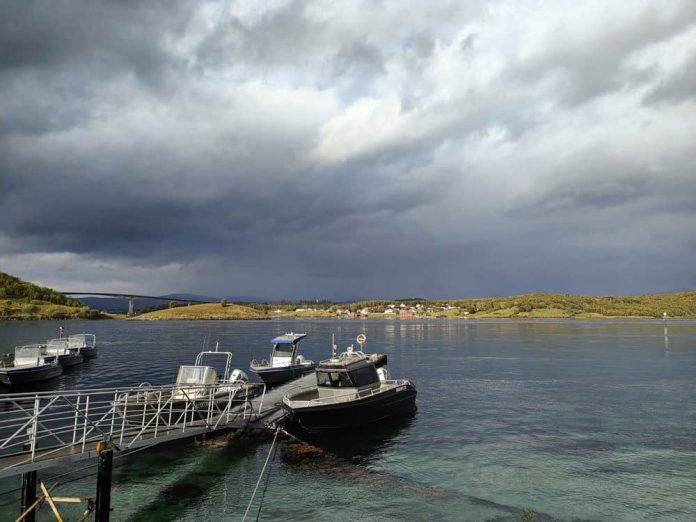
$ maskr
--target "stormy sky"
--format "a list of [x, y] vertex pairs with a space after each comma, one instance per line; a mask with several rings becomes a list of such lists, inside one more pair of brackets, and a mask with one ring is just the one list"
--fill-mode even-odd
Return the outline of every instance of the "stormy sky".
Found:
[[63, 290], [122, 291], [156, 294], [174, 292], [278, 298], [465, 297], [541, 291], [593, 294], [635, 294], [696, 288], [696, 4], [693, 0], [471, 1], [408, 2], [188, 1], [0, 1], [0, 270]]

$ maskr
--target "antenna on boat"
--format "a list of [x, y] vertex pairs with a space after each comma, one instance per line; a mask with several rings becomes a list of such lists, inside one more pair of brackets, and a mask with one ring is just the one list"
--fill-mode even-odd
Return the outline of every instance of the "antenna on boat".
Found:
[[219, 340], [216, 340], [215, 352], [218, 352], [219, 342]]
[[336, 347], [337, 349], [335, 342], [335, 334], [332, 333], [332, 358], [336, 356]]

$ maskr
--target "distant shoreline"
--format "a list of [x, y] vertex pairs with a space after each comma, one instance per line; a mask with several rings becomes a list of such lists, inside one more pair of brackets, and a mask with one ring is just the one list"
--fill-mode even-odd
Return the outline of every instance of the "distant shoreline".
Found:
[[590, 296], [565, 294], [539, 293], [481, 298], [443, 299], [408, 298], [402, 299], [377, 299], [339, 303], [326, 300], [282, 301], [274, 303], [229, 303], [224, 299], [214, 303], [181, 305], [173, 300], [160, 308], [141, 309], [132, 317], [95, 310], [54, 290], [37, 286], [0, 272], [0, 320], [44, 320], [65, 321], [74, 319], [161, 320], [257, 320], [278, 318], [347, 319], [377, 318], [390, 320], [433, 319], [529, 320], [540, 319], [622, 320], [683, 319], [696, 319], [696, 291], [690, 291], [632, 296]]

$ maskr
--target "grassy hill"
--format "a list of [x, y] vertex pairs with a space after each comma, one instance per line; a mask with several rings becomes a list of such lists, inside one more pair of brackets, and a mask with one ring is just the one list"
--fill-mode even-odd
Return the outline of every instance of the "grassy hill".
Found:
[[223, 306], [219, 303], [210, 303], [176, 307], [159, 310], [134, 316], [132, 320], [230, 320], [253, 319], [265, 319], [268, 317], [262, 312], [245, 306], [230, 304]]
[[580, 296], [564, 294], [529, 294], [517, 296], [464, 300], [457, 300], [452, 302], [460, 312], [465, 311], [471, 316], [480, 318], [493, 317], [574, 317], [578, 318], [625, 317], [658, 318], [666, 312], [669, 317], [696, 318], [696, 291], [664, 294], [655, 294], [636, 296]]
[[90, 309], [78, 301], [67, 297], [49, 288], [41, 287], [4, 273], [0, 273], [0, 319], [24, 319], [28, 320], [45, 319], [91, 319], [104, 317], [98, 311]]
[[[368, 308], [370, 317], [388, 317], [382, 313], [389, 304], [397, 304], [397, 311], [402, 303], [407, 309], [413, 307], [416, 311], [416, 317], [491, 319], [498, 318], [661, 318], [665, 312], [671, 318], [696, 318], [696, 291], [663, 294], [653, 294], [637, 296], [586, 296], [563, 294], [536, 293], [512, 296], [468, 299], [434, 300], [418, 298], [390, 300], [373, 300], [336, 304], [331, 303], [311, 304], [314, 308], [309, 308], [302, 312], [294, 311], [299, 307], [303, 307], [303, 303], [290, 303], [251, 305], [256, 308], [265, 311], [274, 316], [289, 316], [322, 317], [344, 311], [356, 312]], [[391, 318], [397, 318], [398, 314], [392, 314]]]

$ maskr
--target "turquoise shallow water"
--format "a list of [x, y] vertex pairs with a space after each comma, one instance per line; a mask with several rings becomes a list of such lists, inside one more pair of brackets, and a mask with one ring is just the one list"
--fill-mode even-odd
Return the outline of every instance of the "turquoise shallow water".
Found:
[[[522, 508], [534, 510], [537, 520], [696, 520], [696, 321], [656, 321], [273, 321], [249, 322], [165, 322], [151, 323], [112, 321], [64, 323], [69, 332], [96, 332], [100, 347], [99, 357], [50, 385], [61, 388], [172, 382], [179, 364], [191, 363], [206, 337], [220, 340], [221, 348], [233, 351], [235, 366], [245, 368], [252, 357], [267, 357], [272, 336], [291, 330], [310, 333], [302, 345], [305, 356], [318, 359], [328, 356], [332, 332], [342, 348], [363, 330], [368, 336], [367, 350], [388, 353], [392, 376], [413, 378], [418, 388], [418, 412], [414, 418], [390, 428], [362, 432], [346, 439], [330, 441], [326, 457], [299, 464], [284, 458], [285, 443], [279, 444], [259, 515], [260, 520], [520, 520]], [[179, 443], [117, 460], [113, 491], [113, 520], [161, 520], [204, 521], [241, 519], [270, 446], [270, 441], [239, 443], [222, 449]], [[57, 322], [0, 322], [0, 351], [10, 351], [14, 345], [56, 336]], [[61, 486], [61, 495], [93, 495], [94, 477]], [[0, 495], [0, 519], [17, 513], [18, 492]], [[0, 480], [0, 493], [18, 487], [19, 479]], [[47, 479], [65, 469], [41, 472]], [[256, 502], [251, 511], [255, 519], [260, 504]]]

